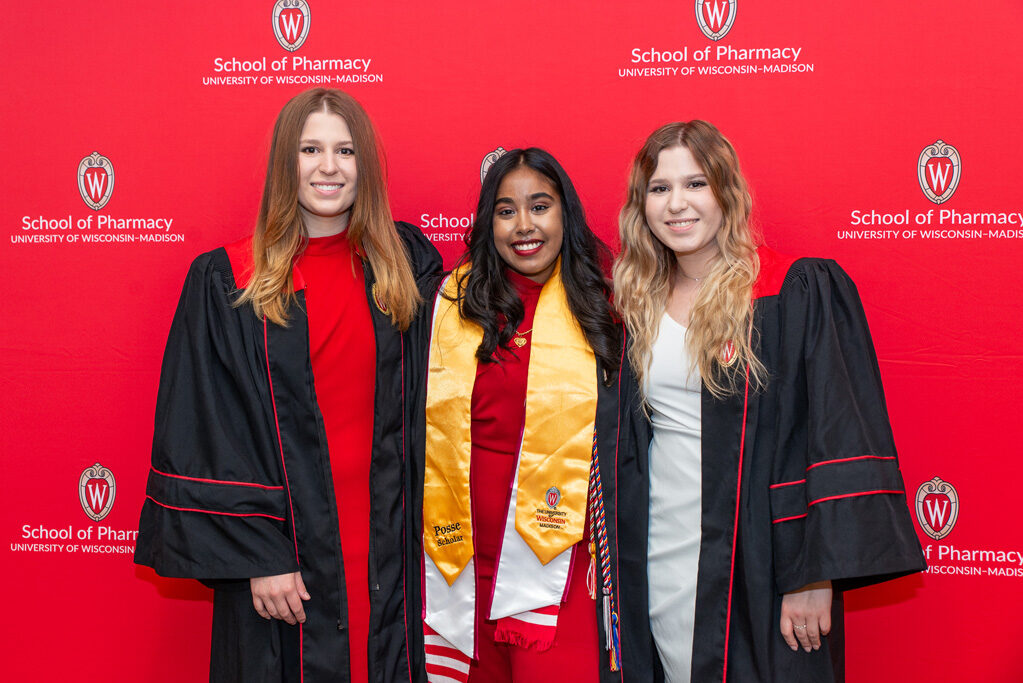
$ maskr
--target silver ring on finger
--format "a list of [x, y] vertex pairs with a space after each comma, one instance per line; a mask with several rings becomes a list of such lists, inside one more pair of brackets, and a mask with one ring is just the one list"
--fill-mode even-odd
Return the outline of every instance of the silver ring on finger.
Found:
[[794, 628], [796, 629], [805, 630], [807, 627], [806, 623], [802, 625], [795, 625]]

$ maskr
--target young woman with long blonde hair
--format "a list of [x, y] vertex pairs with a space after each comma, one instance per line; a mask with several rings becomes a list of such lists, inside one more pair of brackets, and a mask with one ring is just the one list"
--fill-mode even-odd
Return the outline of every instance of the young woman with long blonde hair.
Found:
[[622, 250], [614, 269], [616, 303], [630, 336], [627, 356], [637, 375], [652, 426], [646, 494], [629, 503], [649, 510], [648, 525], [631, 528], [647, 545], [646, 575], [622, 575], [622, 582], [648, 583], [650, 627], [667, 681], [803, 681], [817, 683], [843, 679], [842, 591], [922, 569], [925, 565], [908, 512], [876, 359], [863, 310], [853, 283], [832, 260], [786, 258], [762, 245], [750, 225], [752, 201], [733, 146], [712, 124], [697, 120], [665, 125], [651, 134], [632, 162], [627, 201], [619, 216]]
[[291, 98], [277, 118], [254, 236], [200, 256], [192, 264], [170, 332], [161, 376], [151, 468], [135, 558], [165, 576], [199, 578], [214, 588], [210, 681], [409, 681], [422, 676], [418, 555], [411, 550], [405, 499], [411, 488], [407, 462], [412, 390], [420, 373], [405, 346], [422, 300], [417, 282], [441, 268], [438, 254], [415, 227], [391, 219], [379, 148], [369, 118], [356, 100], [337, 90], [313, 89]]

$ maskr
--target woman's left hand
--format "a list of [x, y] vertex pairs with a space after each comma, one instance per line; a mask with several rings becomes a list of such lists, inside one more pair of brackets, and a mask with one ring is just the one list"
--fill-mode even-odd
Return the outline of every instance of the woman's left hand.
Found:
[[822, 581], [807, 585], [795, 591], [784, 595], [781, 610], [780, 628], [782, 636], [794, 652], [801, 645], [806, 652], [819, 649], [822, 637], [827, 636], [831, 629], [832, 586], [830, 581]]

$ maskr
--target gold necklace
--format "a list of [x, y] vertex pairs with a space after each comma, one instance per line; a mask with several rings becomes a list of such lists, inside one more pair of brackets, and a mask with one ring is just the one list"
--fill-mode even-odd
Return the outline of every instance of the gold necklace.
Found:
[[517, 328], [512, 341], [519, 348], [524, 347], [527, 342], [525, 335], [529, 334], [533, 330], [531, 328], [521, 333]]
[[694, 277], [689, 275], [684, 272], [679, 267], [678, 272], [682, 277], [693, 281], [699, 283], [700, 283], [708, 276], [706, 275], [699, 277]]

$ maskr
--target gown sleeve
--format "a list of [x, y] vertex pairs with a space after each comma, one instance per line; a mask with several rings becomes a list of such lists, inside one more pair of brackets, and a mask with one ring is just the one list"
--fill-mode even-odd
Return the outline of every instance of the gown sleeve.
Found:
[[242, 579], [293, 572], [298, 568], [291, 526], [286, 483], [281, 474], [280, 454], [275, 435], [262, 339], [262, 323], [252, 314], [251, 307], [233, 307], [234, 282], [226, 252], [219, 250], [198, 257], [189, 271], [168, 337], [158, 392], [151, 466], [140, 523], [135, 562], [152, 567], [162, 576], [195, 578], [205, 580]]
[[925, 568], [920, 544], [913, 529], [887, 411], [877, 360], [860, 299], [852, 281], [834, 261], [806, 259], [797, 261], [788, 273], [780, 295], [780, 361], [777, 377], [770, 378], [779, 393], [778, 447], [774, 455], [770, 493], [775, 571], [778, 593], [787, 593], [816, 581], [831, 580], [838, 590], [876, 583]]

